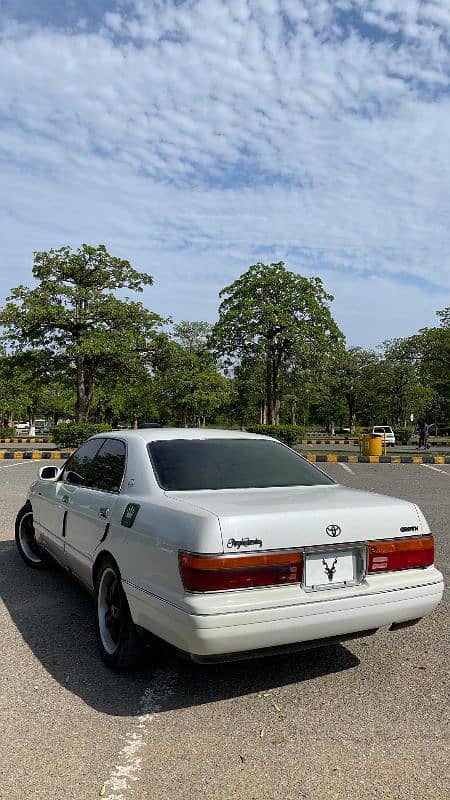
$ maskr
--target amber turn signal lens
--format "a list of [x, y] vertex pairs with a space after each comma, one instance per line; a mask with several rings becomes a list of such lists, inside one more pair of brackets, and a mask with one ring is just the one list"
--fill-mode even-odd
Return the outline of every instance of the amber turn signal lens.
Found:
[[428, 567], [434, 563], [434, 540], [432, 534], [422, 537], [415, 537], [408, 539], [399, 539], [368, 542], [368, 573]]
[[189, 591], [204, 592], [301, 583], [302, 578], [303, 554], [297, 551], [284, 551], [267, 553], [237, 554], [229, 554], [217, 556], [201, 555], [180, 551], [179, 556], [179, 568], [184, 587]]

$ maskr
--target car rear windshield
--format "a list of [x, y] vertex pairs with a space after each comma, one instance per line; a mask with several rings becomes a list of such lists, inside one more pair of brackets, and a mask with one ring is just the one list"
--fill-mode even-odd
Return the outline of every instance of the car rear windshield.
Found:
[[333, 484], [333, 481], [293, 451], [278, 443], [266, 440], [209, 439], [201, 440], [181, 440], [154, 441], [148, 445], [149, 452], [158, 482], [163, 489], [171, 491], [210, 490], [249, 488], [325, 485]]

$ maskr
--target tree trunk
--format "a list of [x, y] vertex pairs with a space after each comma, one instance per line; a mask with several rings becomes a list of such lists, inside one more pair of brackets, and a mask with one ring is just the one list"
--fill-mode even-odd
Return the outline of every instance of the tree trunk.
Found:
[[272, 352], [272, 348], [269, 346], [266, 358], [266, 393], [267, 415], [267, 424], [272, 425], [279, 424], [279, 415], [281, 399], [278, 389], [278, 382], [279, 366]]
[[35, 410], [34, 406], [29, 406], [27, 410], [28, 414], [28, 418], [29, 426], [28, 435], [31, 436], [35, 437]]
[[356, 425], [356, 398], [354, 393], [348, 392], [346, 395], [347, 402], [349, 415], [349, 428], [351, 433], [355, 433]]
[[86, 394], [85, 381], [84, 356], [78, 355], [76, 358], [77, 384], [76, 416], [76, 422], [81, 424], [86, 422], [88, 410], [88, 406]]
[[292, 425], [296, 426], [297, 424], [297, 399], [292, 397], [291, 401], [290, 416], [290, 421]]
[[279, 424], [280, 412], [281, 399], [279, 396], [275, 396], [274, 402], [273, 417], [274, 423], [273, 421], [274, 426]]
[[260, 424], [265, 425], [269, 424], [268, 423], [268, 419], [267, 404], [266, 400], [262, 400], [260, 406]]
[[267, 422], [266, 424], [270, 425], [274, 424], [273, 415], [274, 410], [273, 405], [273, 386], [272, 363], [271, 355], [269, 350], [266, 359], [266, 400]]
[[77, 423], [84, 424], [87, 420], [90, 406], [93, 394], [94, 386], [94, 382], [93, 375], [86, 374], [85, 359], [83, 355], [78, 355], [76, 358], [77, 382], [76, 419]]

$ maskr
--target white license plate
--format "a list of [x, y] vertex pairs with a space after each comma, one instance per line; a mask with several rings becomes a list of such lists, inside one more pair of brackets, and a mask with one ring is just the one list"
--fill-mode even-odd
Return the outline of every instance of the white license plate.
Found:
[[305, 554], [304, 587], [311, 590], [334, 588], [355, 584], [361, 580], [361, 572], [362, 564], [361, 551], [357, 549], [341, 550], [310, 553]]

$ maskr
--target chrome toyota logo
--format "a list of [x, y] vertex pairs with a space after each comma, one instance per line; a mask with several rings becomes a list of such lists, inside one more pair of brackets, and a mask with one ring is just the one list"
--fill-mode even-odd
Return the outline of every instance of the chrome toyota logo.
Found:
[[335, 524], [331, 524], [333, 525], [328, 525], [326, 528], [326, 532], [330, 537], [334, 538], [340, 535], [341, 533], [341, 527]]

